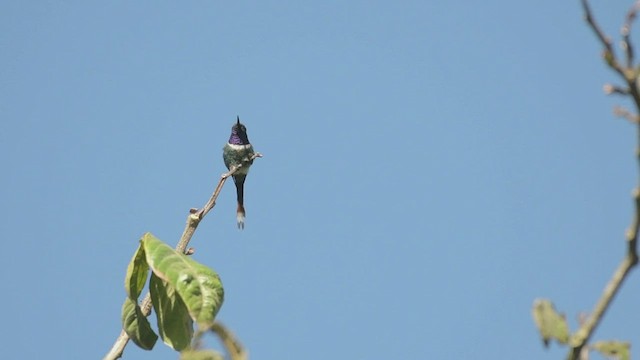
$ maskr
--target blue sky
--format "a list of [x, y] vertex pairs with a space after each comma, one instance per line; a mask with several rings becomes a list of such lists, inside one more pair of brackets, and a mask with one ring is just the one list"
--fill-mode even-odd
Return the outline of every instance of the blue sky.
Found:
[[[545, 351], [532, 322], [529, 309], [535, 297], [550, 297], [576, 330], [578, 313], [590, 311], [624, 252], [624, 233], [633, 212], [630, 192], [637, 180], [634, 126], [612, 116], [612, 106], [628, 102], [602, 94], [602, 85], [617, 80], [599, 58], [600, 46], [583, 21], [579, 1], [517, 2], [490, 0], [479, 6], [471, 2], [377, 1], [323, 2], [183, 2], [7, 1], [0, 3], [0, 164], [2, 260], [3, 354], [8, 358], [102, 358], [119, 332], [125, 269], [141, 235], [148, 230], [169, 244], [177, 243], [189, 208], [204, 205], [224, 168], [221, 153], [236, 115], [242, 117], [255, 148], [266, 156], [255, 163], [245, 185], [247, 220], [245, 231], [236, 230], [234, 187], [225, 187], [216, 207], [200, 226], [191, 244], [196, 250], [195, 259], [217, 269], [225, 285], [226, 299], [218, 318], [236, 333], [254, 359], [397, 359], [490, 358], [559, 359], [566, 351], [555, 344]], [[634, 272], [595, 335], [595, 339], [624, 339], [640, 345], [637, 276]], [[599, 0], [592, 5], [606, 32], [616, 35], [630, 2], [611, 5]], [[124, 359], [177, 359], [177, 355], [160, 343], [150, 353], [129, 345]], [[220, 348], [212, 338], [207, 345]]]

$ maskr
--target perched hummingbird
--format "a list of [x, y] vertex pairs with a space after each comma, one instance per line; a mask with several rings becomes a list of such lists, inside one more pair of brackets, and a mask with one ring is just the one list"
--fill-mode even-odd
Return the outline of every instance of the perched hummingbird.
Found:
[[240, 121], [238, 115], [236, 124], [233, 125], [228, 143], [223, 147], [223, 159], [226, 167], [230, 170], [239, 165], [243, 165], [237, 172], [233, 174], [233, 178], [237, 192], [237, 223], [239, 230], [244, 228], [245, 211], [243, 202], [244, 192], [244, 183], [250, 167], [253, 162], [250, 158], [254, 155], [254, 150], [248, 139], [246, 128]]

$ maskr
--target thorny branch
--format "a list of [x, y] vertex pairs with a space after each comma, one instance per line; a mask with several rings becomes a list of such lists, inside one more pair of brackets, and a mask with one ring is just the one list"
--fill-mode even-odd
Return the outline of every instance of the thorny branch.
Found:
[[[640, 8], [640, 1], [636, 1], [633, 7], [629, 10], [621, 30], [622, 42], [621, 46], [625, 55], [625, 66], [621, 65], [614, 51], [611, 40], [605, 35], [594, 19], [589, 5], [588, 0], [581, 0], [586, 21], [598, 38], [604, 48], [603, 57], [606, 63], [623, 78], [626, 88], [611, 85], [605, 86], [605, 92], [630, 96], [636, 108], [635, 114], [621, 108], [616, 108], [615, 112], [635, 124], [638, 138], [636, 153], [637, 160], [640, 166], [640, 123], [637, 118], [640, 113], [640, 97], [637, 85], [639, 74], [638, 67], [634, 63], [634, 50], [630, 37], [630, 30]], [[633, 192], [635, 210], [631, 224], [626, 234], [627, 252], [603, 292], [592, 312], [570, 339], [571, 350], [568, 355], [568, 359], [577, 360], [588, 342], [622, 284], [632, 269], [638, 262], [637, 245], [640, 226], [640, 182]]]
[[[212, 195], [205, 205], [200, 209], [190, 209], [190, 214], [188, 215], [186, 225], [182, 235], [175, 249], [181, 253], [188, 254], [192, 254], [192, 249], [187, 249], [187, 246], [191, 240], [196, 229], [200, 222], [215, 205], [218, 196], [227, 179], [239, 170], [244, 165], [240, 165], [223, 174], [220, 179]], [[122, 357], [123, 352], [130, 338], [123, 329], [111, 349], [102, 360], [114, 360]], [[148, 292], [140, 304], [143, 316], [148, 316], [151, 312], [152, 307], [150, 295]], [[256, 152], [245, 164], [259, 157], [263, 157], [261, 153]]]

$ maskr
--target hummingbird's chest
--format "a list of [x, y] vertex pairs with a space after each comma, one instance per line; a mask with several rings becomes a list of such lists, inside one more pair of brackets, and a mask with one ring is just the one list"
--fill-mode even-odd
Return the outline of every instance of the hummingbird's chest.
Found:
[[[250, 159], [254, 152], [253, 148], [251, 144], [242, 145], [238, 145], [232, 144], [227, 143], [223, 149], [223, 158], [225, 165], [230, 170], [232, 166], [236, 166], [243, 163]], [[246, 166], [240, 169], [239, 173], [246, 173], [249, 167], [254, 161], [250, 161]]]

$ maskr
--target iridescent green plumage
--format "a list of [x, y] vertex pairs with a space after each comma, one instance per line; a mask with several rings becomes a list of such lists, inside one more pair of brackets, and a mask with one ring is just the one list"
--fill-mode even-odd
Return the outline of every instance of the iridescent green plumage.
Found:
[[237, 222], [240, 229], [244, 228], [245, 211], [244, 206], [244, 183], [250, 167], [253, 162], [251, 158], [254, 154], [254, 150], [248, 139], [245, 126], [241, 124], [238, 116], [237, 121], [232, 128], [231, 135], [228, 142], [223, 149], [223, 159], [226, 167], [230, 170], [242, 164], [242, 166], [233, 176], [237, 192]]

